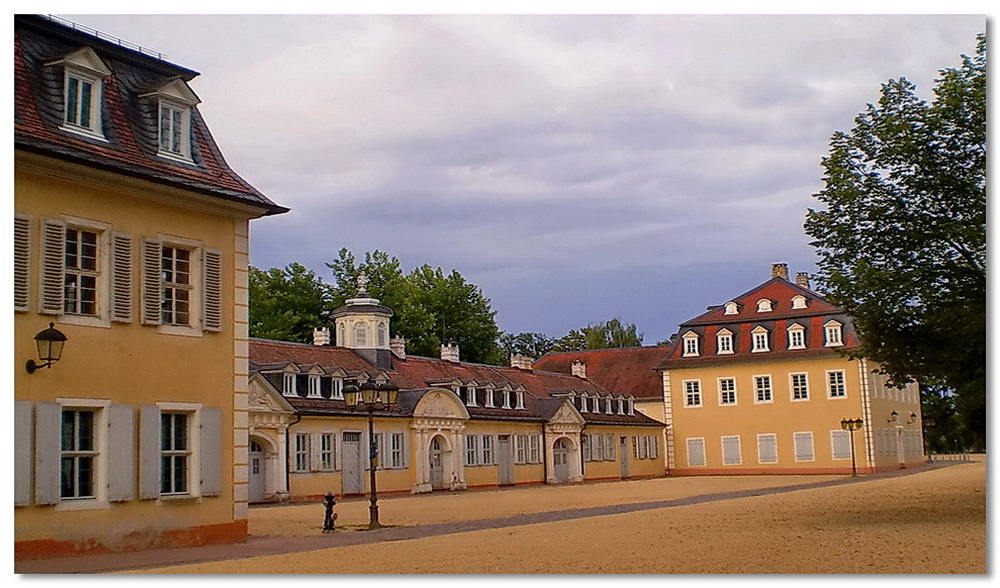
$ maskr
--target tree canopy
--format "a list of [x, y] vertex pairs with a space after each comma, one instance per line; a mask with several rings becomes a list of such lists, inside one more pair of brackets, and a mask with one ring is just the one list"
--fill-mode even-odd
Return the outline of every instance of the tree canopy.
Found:
[[249, 267], [249, 335], [253, 337], [307, 343], [312, 341], [313, 327], [330, 324], [330, 310], [331, 287], [312, 271], [297, 263], [292, 263], [284, 269], [274, 268], [265, 271], [253, 267]]
[[591, 350], [612, 348], [637, 347], [642, 345], [643, 334], [638, 332], [636, 325], [622, 323], [620, 318], [614, 318], [606, 322], [577, 329], [570, 330], [567, 334], [553, 342], [551, 351], [558, 352]]
[[970, 429], [985, 434], [986, 336], [986, 39], [981, 35], [975, 56], [963, 56], [961, 66], [940, 71], [933, 101], [921, 100], [908, 80], [891, 80], [882, 86], [880, 100], [857, 116], [853, 131], [834, 133], [829, 155], [823, 159], [825, 189], [814, 195], [825, 207], [808, 211], [804, 227], [819, 255], [817, 282], [827, 297], [853, 315], [862, 340], [854, 355], [877, 360], [896, 383], [912, 379], [939, 384], [956, 391], [956, 405]]
[[478, 362], [496, 361], [497, 355], [497, 339], [500, 334], [490, 300], [483, 294], [480, 288], [470, 283], [455, 269], [446, 274], [441, 268], [434, 268], [426, 264], [416, 268], [410, 274], [404, 274], [398, 259], [378, 250], [366, 253], [364, 262], [359, 262], [347, 248], [341, 249], [336, 260], [327, 264], [334, 276], [332, 303], [333, 308], [343, 305], [346, 300], [357, 294], [357, 278], [363, 271], [369, 280], [368, 293], [395, 311], [391, 331], [407, 340], [407, 353], [431, 357], [438, 357], [442, 343], [458, 344], [463, 361]]

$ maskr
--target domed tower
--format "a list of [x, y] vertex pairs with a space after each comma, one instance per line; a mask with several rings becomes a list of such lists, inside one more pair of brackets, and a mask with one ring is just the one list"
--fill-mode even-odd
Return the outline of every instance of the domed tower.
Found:
[[335, 310], [332, 314], [337, 345], [351, 349], [380, 369], [391, 369], [390, 333], [390, 320], [394, 313], [390, 308], [381, 305], [379, 300], [372, 297], [367, 291], [368, 279], [363, 272], [358, 279], [358, 295], [345, 301], [345, 305]]

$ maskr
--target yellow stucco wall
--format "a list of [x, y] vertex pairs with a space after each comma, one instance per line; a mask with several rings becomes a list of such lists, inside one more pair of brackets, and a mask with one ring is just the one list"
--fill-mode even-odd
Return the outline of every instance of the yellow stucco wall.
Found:
[[[840, 421], [845, 418], [862, 418], [868, 430], [879, 425], [869, 409], [874, 401], [864, 402], [863, 391], [870, 391], [872, 365], [830, 354], [819, 358], [778, 361], [769, 361], [763, 357], [756, 361], [668, 370], [665, 385], [669, 387], [668, 414], [674, 457], [672, 474], [788, 472], [851, 472], [851, 459], [833, 459], [831, 431], [842, 431]], [[778, 463], [759, 463], [757, 434], [776, 434]], [[814, 458], [810, 461], [795, 461], [794, 434], [812, 431]], [[722, 456], [722, 436], [739, 436], [742, 463], [724, 466]], [[846, 382], [846, 397], [832, 399], [828, 394], [827, 380], [829, 371], [843, 371]], [[792, 400], [790, 375], [795, 373], [807, 373], [809, 386], [809, 400]], [[761, 403], [755, 402], [754, 376], [771, 375], [773, 401]], [[706, 466], [689, 465], [688, 438], [704, 438]], [[736, 378], [737, 404], [720, 404], [719, 378]], [[882, 465], [867, 462], [866, 431], [857, 431], [854, 436], [856, 459], [859, 468]], [[685, 406], [685, 381], [701, 381], [702, 406]], [[875, 401], [874, 413], [890, 411], [888, 405]], [[919, 401], [906, 404], [919, 414]]]
[[[245, 287], [248, 215], [235, 214], [229, 206], [213, 212], [209, 204], [177, 205], [179, 194], [160, 193], [159, 188], [85, 170], [59, 166], [50, 174], [39, 170], [37, 162], [15, 169], [15, 213], [31, 218], [29, 312], [14, 312], [14, 370], [15, 400], [47, 403], [62, 398], [96, 398], [138, 407], [159, 402], [192, 403], [222, 410], [222, 495], [188, 501], [130, 500], [95, 510], [75, 510], [64, 505], [15, 507], [15, 538], [17, 542], [42, 540], [74, 542], [89, 540], [115, 548], [127, 548], [156, 540], [155, 534], [218, 526], [245, 525], [245, 498], [234, 494], [234, 440], [241, 436], [232, 432], [241, 426], [245, 465], [246, 412], [234, 412], [234, 403], [245, 408], [246, 376], [246, 300], [233, 300], [237, 279]], [[38, 314], [40, 220], [45, 217], [100, 222], [107, 230], [126, 233], [133, 236], [132, 323], [110, 323], [99, 326], [73, 324], [73, 317]], [[140, 246], [142, 237], [164, 235], [193, 240], [222, 252], [223, 330], [194, 336], [165, 334], [140, 323]], [[28, 375], [24, 368], [25, 361], [36, 357], [32, 337], [51, 322], [68, 337], [63, 356], [55, 366]]]

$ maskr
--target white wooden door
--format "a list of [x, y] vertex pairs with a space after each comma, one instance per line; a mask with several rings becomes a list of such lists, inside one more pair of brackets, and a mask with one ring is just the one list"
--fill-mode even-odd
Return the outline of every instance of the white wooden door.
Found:
[[342, 492], [346, 495], [364, 493], [363, 469], [361, 459], [361, 432], [344, 432], [341, 445], [342, 469]]

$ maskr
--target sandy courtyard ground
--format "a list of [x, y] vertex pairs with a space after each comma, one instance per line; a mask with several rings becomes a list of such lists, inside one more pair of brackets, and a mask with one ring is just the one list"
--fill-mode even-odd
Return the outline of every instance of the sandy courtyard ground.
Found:
[[[982, 460], [895, 477], [868, 477], [859, 483], [557, 522], [508, 527], [298, 553], [143, 570], [153, 574], [465, 574], [761, 574], [768, 573], [871, 574], [986, 573], [986, 463]], [[411, 526], [625, 503], [651, 502], [713, 493], [816, 482], [835, 478], [822, 476], [672, 478], [567, 486], [553, 486], [379, 499], [380, 519], [384, 525]], [[323, 511], [321, 504], [250, 509], [251, 535], [307, 535], [320, 533]], [[368, 522], [367, 500], [352, 500], [337, 504], [339, 533], [354, 533]]]

